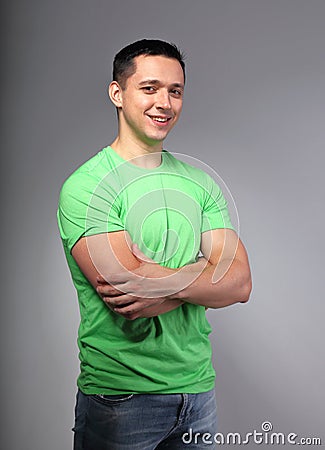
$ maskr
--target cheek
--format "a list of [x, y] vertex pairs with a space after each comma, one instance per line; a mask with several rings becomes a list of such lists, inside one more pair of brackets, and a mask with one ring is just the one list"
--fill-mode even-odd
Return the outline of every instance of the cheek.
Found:
[[177, 114], [178, 116], [181, 113], [182, 109], [183, 103], [179, 101], [177, 101], [172, 105], [173, 109]]
[[129, 112], [133, 115], [140, 116], [151, 108], [152, 108], [153, 104], [152, 100], [149, 99], [151, 98], [145, 98], [141, 97], [143, 98], [136, 98], [126, 106]]
[[182, 108], [181, 107], [174, 110], [174, 112], [176, 117], [175, 118], [174, 125], [179, 120]]
[[152, 97], [148, 96], [143, 98], [139, 101], [139, 105], [142, 110], [142, 111], [146, 111], [153, 107], [154, 103], [154, 101]]

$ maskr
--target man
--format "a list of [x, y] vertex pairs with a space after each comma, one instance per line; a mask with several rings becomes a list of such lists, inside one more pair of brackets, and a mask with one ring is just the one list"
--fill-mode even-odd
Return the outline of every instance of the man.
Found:
[[141, 40], [127, 46], [116, 55], [114, 61], [113, 80], [109, 86], [109, 95], [118, 112], [118, 134], [114, 142], [84, 164], [67, 179], [61, 191], [58, 213], [58, 222], [68, 263], [78, 295], [81, 318], [78, 336], [81, 372], [78, 381], [74, 450], [151, 450], [211, 447], [211, 442], [197, 439], [190, 443], [186, 433], [216, 433], [216, 410], [214, 392], [214, 371], [211, 361], [211, 348], [208, 336], [211, 330], [205, 316], [206, 308], [219, 308], [248, 300], [251, 288], [250, 271], [246, 251], [231, 225], [225, 200], [220, 189], [206, 173], [179, 160], [163, 149], [163, 142], [181, 114], [185, 80], [185, 68], [182, 56], [176, 46], [159, 40]]

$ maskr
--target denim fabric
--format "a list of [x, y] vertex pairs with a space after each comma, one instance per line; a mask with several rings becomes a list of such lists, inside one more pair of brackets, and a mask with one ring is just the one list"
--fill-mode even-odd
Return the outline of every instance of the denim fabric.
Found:
[[75, 411], [74, 444], [74, 450], [146, 450], [211, 449], [215, 448], [215, 444], [202, 442], [202, 435], [209, 432], [212, 437], [217, 431], [216, 403], [214, 390], [208, 392], [196, 394], [142, 394], [120, 395], [85, 395], [79, 390], [77, 394], [77, 399]]

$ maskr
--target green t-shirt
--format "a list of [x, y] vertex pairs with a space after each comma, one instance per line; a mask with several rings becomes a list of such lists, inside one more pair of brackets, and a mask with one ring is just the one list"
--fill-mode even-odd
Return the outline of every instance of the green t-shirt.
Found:
[[67, 260], [78, 295], [81, 319], [78, 335], [80, 366], [81, 371], [78, 380], [78, 386], [86, 394], [155, 393], [198, 393], [213, 389], [215, 375], [211, 359], [211, 346], [208, 338], [211, 328], [206, 318], [204, 306], [186, 303], [172, 311], [152, 318], [141, 318], [131, 321], [116, 314], [108, 308], [82, 273], [71, 254], [71, 249], [81, 237], [102, 233], [125, 230], [144, 253], [161, 265], [172, 268], [178, 268], [196, 261], [199, 255], [201, 232], [218, 228], [232, 228], [225, 200], [220, 189], [206, 173], [179, 160], [164, 150], [161, 165], [153, 169], [144, 169], [124, 160], [108, 146], [76, 170], [65, 182], [61, 191], [58, 212], [58, 224]]

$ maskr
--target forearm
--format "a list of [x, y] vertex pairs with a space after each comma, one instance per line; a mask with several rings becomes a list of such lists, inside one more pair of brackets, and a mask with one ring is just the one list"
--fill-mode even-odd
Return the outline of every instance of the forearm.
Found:
[[[212, 264], [203, 258], [196, 263], [176, 269], [167, 268], [155, 263], [142, 263], [139, 267], [125, 275], [124, 273], [112, 275], [109, 282], [113, 288], [125, 293], [116, 299], [110, 300], [115, 294], [110, 292], [110, 285], [100, 287], [98, 292], [107, 297], [109, 302], [119, 307], [132, 301], [133, 306], [127, 307], [126, 312], [140, 314], [139, 306], [143, 305], [141, 314], [159, 315], [180, 305], [172, 302], [187, 302], [211, 308], [221, 308], [237, 302], [244, 302], [248, 300], [251, 288], [250, 272], [247, 259], [243, 253], [243, 258], [224, 258], [220, 260], [214, 258], [217, 264]], [[151, 299], [159, 300], [155, 305], [151, 303]], [[148, 311], [144, 310], [153, 307]]]
[[[221, 308], [239, 302], [244, 302], [248, 301], [251, 290], [251, 278], [249, 268], [245, 263], [235, 259], [234, 261], [224, 260], [215, 265], [211, 265], [202, 271], [193, 282], [180, 291], [176, 293], [172, 297], [175, 301], [180, 300], [186, 302], [200, 305], [211, 308]], [[220, 274], [224, 274], [222, 278]]]
[[201, 258], [197, 263], [187, 265], [179, 269], [170, 269], [159, 265], [155, 265], [155, 273], [150, 273], [151, 280], [144, 280], [143, 286], [147, 286], [146, 282], [149, 282], [148, 291], [154, 292], [158, 293], [152, 297], [165, 296], [172, 301], [180, 301], [201, 305], [210, 308], [221, 308], [239, 302], [247, 302], [251, 289], [251, 279], [249, 266], [247, 262], [239, 259], [224, 259], [213, 265], [204, 258]]

